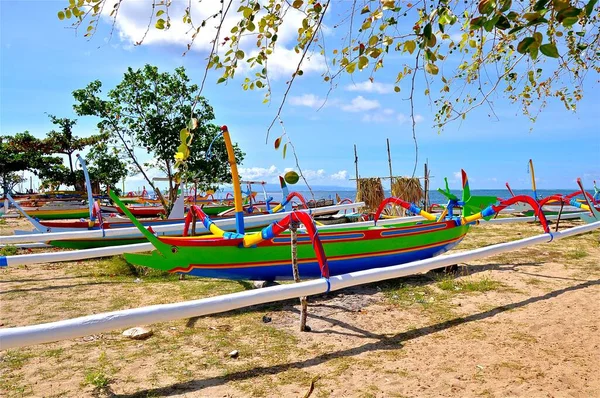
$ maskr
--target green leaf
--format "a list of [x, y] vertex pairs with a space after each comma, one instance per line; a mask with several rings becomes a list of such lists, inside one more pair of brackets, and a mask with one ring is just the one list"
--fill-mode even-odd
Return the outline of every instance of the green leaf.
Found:
[[556, 45], [553, 43], [548, 43], [540, 46], [540, 50], [545, 56], [554, 58], [558, 58], [559, 54]]
[[284, 144], [282, 154], [282, 155], [285, 160], [287, 149], [287, 144], [288, 143]]
[[63, 11], [59, 11], [58, 14], [58, 19], [60, 20], [64, 20], [65, 16], [65, 13]]
[[346, 71], [351, 74], [355, 71], [357, 64], [356, 62], [351, 62], [353, 63], [349, 63], [346, 67]]
[[368, 64], [369, 62], [368, 58], [364, 56], [360, 56], [358, 62], [358, 66], [359, 70], [363, 70]]
[[401, 91], [401, 90], [399, 86], [395, 86], [394, 89], [395, 92], [397, 93]]
[[162, 13], [163, 15], [165, 11], [163, 10], [159, 10], [158, 12], [157, 10], [156, 16], [158, 17], [162, 15]]
[[218, 84], [222, 83], [226, 81], [226, 78], [222, 77], [217, 80], [217, 84]]
[[566, 18], [578, 17], [581, 11], [580, 9], [571, 6], [571, 7], [566, 8], [557, 13], [556, 17], [558, 21], [562, 23]]
[[296, 0], [292, 3], [292, 7], [298, 9], [303, 5], [303, 0]]
[[532, 37], [526, 37], [519, 43], [517, 47], [517, 51], [522, 54], [524, 54], [528, 52], [530, 47], [535, 43], [535, 39]]
[[534, 4], [533, 9], [535, 11], [540, 11], [545, 9], [547, 4], [549, 3], [549, 0], [539, 0]]
[[155, 25], [156, 28], [159, 29], [164, 29], [165, 23], [166, 22], [162, 19], [158, 19]]
[[485, 22], [486, 22], [486, 18], [484, 17], [479, 17], [472, 19], [470, 22], [470, 30], [476, 30], [482, 28]]
[[511, 26], [510, 22], [509, 22], [508, 18], [503, 15], [501, 15], [496, 23], [496, 28], [503, 30], [509, 29]]
[[588, 17], [592, 14], [594, 7], [598, 0], [590, 0], [585, 7], [586, 14]]
[[513, 11], [512, 11], [508, 13], [506, 17], [511, 21], [514, 21], [518, 18], [519, 14]]
[[244, 51], [240, 50], [238, 50], [237, 52], [236, 50], [235, 57], [239, 60], [243, 59], [245, 55]]
[[495, 9], [496, 8], [496, 4], [495, 0], [481, 0], [479, 3], [478, 8], [479, 12], [484, 15], [488, 15], [492, 13]]
[[426, 40], [429, 40], [431, 38], [432, 32], [432, 28], [431, 23], [427, 23], [429, 24], [426, 24], [423, 30], [423, 36], [424, 36]]
[[[503, 13], [504, 12], [508, 11], [512, 5], [512, 0], [500, 0], [500, 4], [501, 6], [499, 11]], [[549, 0], [545, 0], [547, 1]]]
[[379, 39], [379, 37], [375, 35], [373, 35], [369, 40], [369, 42], [368, 42], [370, 46], [374, 46], [378, 43]]
[[439, 73], [439, 69], [435, 64], [431, 63], [427, 63], [426, 65], [425, 63], [425, 71], [433, 75], [437, 75]]
[[578, 17], [567, 17], [562, 21], [562, 25], [567, 28], [569, 28], [580, 20], [579, 19]]
[[416, 48], [416, 42], [413, 40], [409, 40], [404, 43], [404, 46], [403, 51], [408, 51], [412, 55]]

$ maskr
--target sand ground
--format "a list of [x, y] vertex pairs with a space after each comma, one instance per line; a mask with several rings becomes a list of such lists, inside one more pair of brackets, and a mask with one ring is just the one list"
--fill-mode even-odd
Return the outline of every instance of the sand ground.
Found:
[[[7, 396], [232, 397], [261, 396], [322, 397], [600, 397], [600, 232], [595, 232], [553, 243], [541, 245], [461, 265], [456, 275], [425, 274], [349, 289], [309, 299], [309, 333], [299, 332], [297, 299], [208, 317], [149, 325], [155, 334], [145, 341], [128, 340], [118, 331], [83, 338], [0, 352], [0, 396]], [[119, 258], [10, 268], [0, 271], [0, 327], [27, 325], [149, 304], [175, 302], [248, 289], [247, 283], [157, 275], [136, 273]], [[459, 251], [534, 235], [542, 230], [534, 224], [513, 224], [502, 226], [480, 225], [457, 247]], [[8, 234], [24, 222], [12, 219], [0, 226], [0, 234]], [[240, 357], [233, 359], [226, 354], [237, 349]], [[573, 221], [560, 226], [578, 225]]]

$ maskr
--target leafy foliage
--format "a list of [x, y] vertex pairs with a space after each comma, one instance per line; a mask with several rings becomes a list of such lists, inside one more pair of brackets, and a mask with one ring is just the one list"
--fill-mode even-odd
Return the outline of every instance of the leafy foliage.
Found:
[[20, 182], [16, 173], [23, 171], [30, 171], [38, 174], [42, 171], [52, 170], [58, 167], [62, 166], [62, 160], [58, 157], [46, 155], [46, 153], [51, 153], [48, 143], [33, 136], [29, 132], [25, 131], [24, 133], [18, 133], [13, 136], [0, 136], [0, 179], [2, 183], [2, 188], [4, 193], [9, 192], [14, 186]]
[[[572, 111], [582, 96], [584, 80], [589, 71], [599, 72], [600, 38], [597, 0], [476, 0], [472, 1], [442, 0], [436, 2], [421, 0], [403, 2], [391, 0], [337, 1], [293, 0], [240, 0], [235, 16], [231, 1], [223, 1], [221, 11], [202, 20], [196, 20], [194, 9], [202, 7], [202, 2], [188, 2], [185, 6], [172, 2], [152, 3], [152, 15], [147, 27], [165, 31], [175, 24], [183, 24], [189, 33], [188, 51], [202, 30], [213, 28], [208, 19], [220, 19], [208, 61], [208, 68], [223, 72], [216, 82], [223, 83], [233, 78], [243, 64], [257, 71], [242, 83], [244, 89], [266, 89], [266, 102], [271, 97], [268, 60], [279, 46], [278, 36], [284, 21], [296, 24], [298, 35], [293, 49], [302, 56], [287, 86], [304, 73], [302, 67], [307, 55], [322, 56], [327, 65], [322, 77], [333, 88], [341, 75], [365, 72], [372, 81], [380, 68], [393, 68], [397, 75], [395, 91], [400, 93], [405, 80], [409, 80], [411, 103], [416, 84], [415, 75], [421, 71], [426, 78], [422, 92], [437, 108], [436, 125], [441, 128], [450, 121], [463, 118], [472, 110], [481, 105], [489, 105], [493, 112], [492, 94], [502, 90], [511, 101], [521, 103], [524, 113], [535, 119], [532, 104], [536, 100], [536, 110], [544, 107], [547, 98], [556, 98]], [[88, 24], [85, 36], [93, 35], [107, 0], [77, 1], [71, 0], [59, 14], [59, 19], [73, 18], [75, 28]], [[337, 30], [339, 42], [326, 44], [326, 29]], [[122, 2], [115, 2], [109, 15], [116, 22]], [[335, 11], [325, 28], [321, 22], [330, 5]], [[221, 31], [226, 15], [234, 20], [234, 26]]]
[[[84, 89], [76, 90], [73, 94], [77, 102], [74, 108], [79, 115], [92, 115], [102, 118], [98, 126], [101, 130], [109, 133], [113, 141], [119, 141], [129, 149], [139, 144], [146, 152], [154, 155], [153, 161], [146, 165], [156, 167], [163, 171], [169, 179], [170, 195], [169, 199], [172, 204], [179, 185], [179, 176], [175, 155], [182, 150], [181, 139], [184, 136], [186, 155], [193, 153], [193, 158], [187, 162], [187, 176], [199, 179], [200, 186], [209, 186], [218, 182], [230, 182], [225, 146], [218, 143], [213, 144], [213, 159], [205, 160], [203, 156], [218, 131], [218, 126], [212, 124], [215, 114], [206, 99], [195, 95], [199, 87], [191, 83], [183, 68], [177, 68], [173, 73], [159, 72], [157, 67], [147, 65], [137, 70], [130, 68], [124, 75], [122, 82], [108, 92], [105, 99], [101, 98], [101, 82], [95, 80]], [[131, 149], [130, 155], [142, 173], [144, 168], [137, 161]], [[189, 132], [194, 132], [194, 138], [188, 150], [187, 145]], [[243, 154], [236, 146], [236, 156], [239, 163], [243, 158]]]

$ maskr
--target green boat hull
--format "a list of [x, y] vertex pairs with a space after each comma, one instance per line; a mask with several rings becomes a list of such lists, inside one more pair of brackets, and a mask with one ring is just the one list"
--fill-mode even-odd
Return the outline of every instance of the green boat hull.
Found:
[[[267, 240], [253, 247], [245, 248], [241, 244], [241, 239], [211, 239], [160, 237], [158, 242], [152, 242], [161, 252], [155, 251], [150, 255], [136, 254], [125, 254], [126, 260], [134, 264], [171, 272], [179, 272], [197, 276], [230, 279], [269, 280], [284, 280], [293, 278], [290, 257], [290, 237], [288, 232]], [[432, 257], [445, 252], [459, 243], [468, 231], [469, 225], [456, 225], [456, 221], [397, 224], [384, 227], [362, 227], [330, 229], [319, 233], [327, 259], [331, 276], [361, 270], [394, 265]], [[299, 233], [297, 250], [300, 275], [304, 278], [320, 277], [320, 270], [309, 235]]]

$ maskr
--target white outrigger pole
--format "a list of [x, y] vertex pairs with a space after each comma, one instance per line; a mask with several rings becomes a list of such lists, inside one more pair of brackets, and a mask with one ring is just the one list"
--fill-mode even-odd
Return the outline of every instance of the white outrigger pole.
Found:
[[543, 234], [511, 242], [498, 244], [474, 250], [446, 255], [395, 266], [371, 269], [332, 277], [328, 279], [323, 278], [294, 284], [289, 284], [179, 303], [155, 305], [133, 309], [104, 313], [66, 320], [35, 325], [0, 329], [0, 348], [4, 350], [85, 336], [138, 325], [156, 323], [220, 313], [249, 306], [300, 297], [320, 294], [353, 286], [401, 277], [463, 262], [470, 261], [505, 252], [585, 233], [600, 228], [600, 221], [549, 234]]

